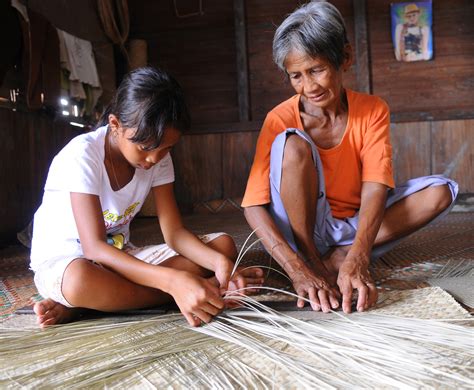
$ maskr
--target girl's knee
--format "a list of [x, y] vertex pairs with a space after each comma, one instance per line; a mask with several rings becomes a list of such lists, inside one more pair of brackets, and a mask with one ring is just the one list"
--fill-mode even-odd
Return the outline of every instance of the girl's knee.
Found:
[[87, 282], [91, 280], [92, 273], [97, 271], [100, 266], [86, 259], [78, 258], [70, 263], [64, 272], [61, 289], [63, 295], [67, 301], [74, 305], [83, 294], [85, 289], [87, 289]]
[[237, 251], [235, 243], [232, 237], [227, 234], [223, 234], [207, 244], [214, 249], [223, 254], [230, 259], [235, 260], [237, 256]]

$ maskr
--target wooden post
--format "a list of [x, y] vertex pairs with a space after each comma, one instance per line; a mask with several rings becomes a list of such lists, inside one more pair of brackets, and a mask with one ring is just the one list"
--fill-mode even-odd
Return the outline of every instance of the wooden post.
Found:
[[235, 34], [236, 46], [237, 68], [237, 86], [239, 109], [239, 118], [241, 122], [250, 120], [249, 93], [248, 68], [247, 51], [246, 29], [245, 6], [245, 0], [234, 0], [234, 14]]
[[354, 0], [353, 4], [354, 8], [354, 18], [355, 40], [355, 53], [356, 69], [357, 87], [360, 92], [371, 93], [372, 91], [372, 86], [370, 70], [370, 50], [368, 38], [366, 4], [366, 0]]

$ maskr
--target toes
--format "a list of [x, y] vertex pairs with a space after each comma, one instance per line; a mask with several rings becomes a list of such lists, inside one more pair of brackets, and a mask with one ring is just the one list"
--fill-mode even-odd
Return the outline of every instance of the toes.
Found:
[[50, 299], [46, 299], [39, 302], [35, 303], [33, 309], [35, 313], [37, 316], [41, 316], [45, 314], [54, 307], [57, 303], [54, 301]]
[[34, 305], [34, 311], [37, 316], [37, 322], [42, 329], [47, 326], [56, 324], [68, 321], [70, 316], [72, 315], [72, 311], [68, 308], [50, 299], [46, 299]]

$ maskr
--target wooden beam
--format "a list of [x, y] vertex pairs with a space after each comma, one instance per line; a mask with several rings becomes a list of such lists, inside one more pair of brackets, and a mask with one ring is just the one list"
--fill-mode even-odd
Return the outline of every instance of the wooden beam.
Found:
[[234, 0], [234, 14], [235, 34], [236, 46], [237, 68], [237, 86], [239, 109], [239, 117], [240, 121], [250, 121], [249, 90], [248, 72], [247, 49], [246, 28], [245, 7], [245, 0]]
[[354, 0], [353, 4], [354, 8], [354, 18], [355, 40], [355, 52], [356, 70], [357, 86], [359, 92], [372, 93], [372, 87], [370, 71], [370, 51], [368, 37], [367, 21], [366, 4], [366, 0]]
[[220, 123], [198, 124], [192, 126], [190, 130], [187, 134], [201, 134], [222, 133], [245, 132], [256, 132], [260, 131], [264, 120], [259, 120], [257, 121], [245, 121], [229, 123]]

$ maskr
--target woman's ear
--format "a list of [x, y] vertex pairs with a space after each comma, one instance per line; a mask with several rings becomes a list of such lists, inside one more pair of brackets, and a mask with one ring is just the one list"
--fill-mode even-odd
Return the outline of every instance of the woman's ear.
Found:
[[349, 70], [353, 63], [353, 52], [352, 47], [348, 42], [344, 47], [344, 59], [342, 64], [342, 68], [344, 72]]

